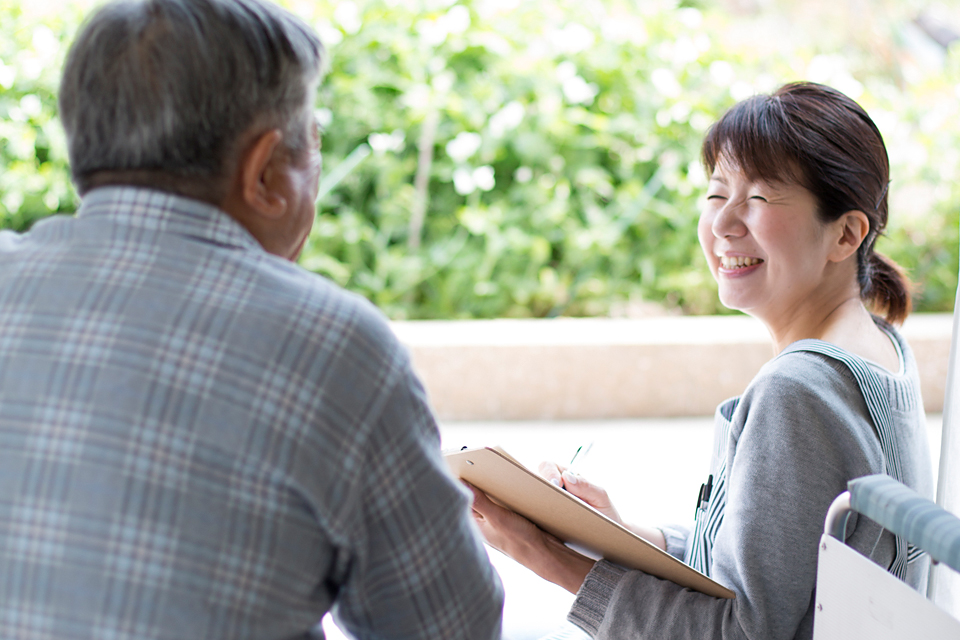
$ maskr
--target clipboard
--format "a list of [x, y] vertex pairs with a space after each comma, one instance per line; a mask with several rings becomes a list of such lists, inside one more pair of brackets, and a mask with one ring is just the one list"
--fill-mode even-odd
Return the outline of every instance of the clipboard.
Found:
[[636, 569], [714, 597], [735, 598], [733, 592], [610, 519], [577, 497], [547, 481], [529, 470], [502, 449], [486, 447], [461, 450], [443, 454], [452, 474], [483, 491], [496, 502], [526, 518], [578, 551], [597, 559], [602, 558], [631, 569]]

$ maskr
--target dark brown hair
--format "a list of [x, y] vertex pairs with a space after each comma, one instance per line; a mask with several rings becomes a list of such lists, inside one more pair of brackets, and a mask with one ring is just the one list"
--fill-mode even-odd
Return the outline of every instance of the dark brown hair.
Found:
[[721, 159], [732, 162], [752, 180], [800, 184], [815, 196], [821, 221], [832, 222], [848, 211], [860, 210], [869, 218], [869, 232], [857, 252], [859, 285], [862, 299], [891, 323], [901, 323], [911, 311], [910, 284], [902, 269], [891, 260], [873, 251], [875, 242], [885, 229], [888, 216], [887, 190], [889, 179], [888, 155], [879, 130], [864, 110], [849, 97], [827, 86], [806, 82], [786, 84], [771, 95], [754, 96], [735, 105], [708, 131], [702, 147], [703, 162], [709, 177]]

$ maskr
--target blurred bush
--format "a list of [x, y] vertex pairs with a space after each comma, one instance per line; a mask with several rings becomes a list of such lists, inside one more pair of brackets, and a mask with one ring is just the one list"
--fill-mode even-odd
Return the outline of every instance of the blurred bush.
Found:
[[56, 91], [65, 50], [82, 16], [77, 6], [62, 7], [59, 11], [28, 12], [18, 3], [1, 3], [0, 8], [0, 228], [27, 229], [35, 220], [54, 213], [75, 211], [78, 200], [69, 179], [65, 138], [57, 117]]
[[[427, 0], [290, 0], [283, 3], [316, 27], [330, 51], [329, 73], [317, 99], [326, 168], [316, 224], [300, 263], [371, 299], [395, 319], [618, 314], [647, 302], [693, 314], [723, 312], [696, 241], [697, 209], [705, 179], [697, 157], [705, 129], [734, 101], [798, 78], [830, 83], [861, 101], [885, 133], [893, 165], [891, 228], [878, 247], [905, 265], [923, 286], [916, 299], [919, 310], [951, 310], [957, 284], [960, 147], [959, 47], [944, 51], [926, 40], [911, 21], [911, 6], [881, 0], [862, 41], [841, 36], [868, 19], [854, 13], [824, 21], [844, 1], [803, 3], [810, 13], [806, 27], [785, 0], [766, 12], [680, 5], [676, 0], [617, 1]], [[55, 122], [55, 80], [64, 50], [86, 3], [49, 11], [2, 5], [0, 13], [0, 224], [22, 230], [38, 217], [75, 208], [77, 200], [68, 182], [62, 134]]]

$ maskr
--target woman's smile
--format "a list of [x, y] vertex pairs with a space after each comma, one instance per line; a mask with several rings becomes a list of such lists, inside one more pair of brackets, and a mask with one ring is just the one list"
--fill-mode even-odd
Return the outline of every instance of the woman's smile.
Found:
[[726, 275], [743, 274], [753, 270], [752, 268], [761, 265], [764, 261], [758, 258], [742, 256], [726, 256], [720, 255], [718, 258], [720, 262], [720, 266], [719, 271]]

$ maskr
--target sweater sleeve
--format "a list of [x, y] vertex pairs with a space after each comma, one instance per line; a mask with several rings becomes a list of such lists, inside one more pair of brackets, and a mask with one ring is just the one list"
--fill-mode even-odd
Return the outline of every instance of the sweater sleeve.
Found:
[[827, 509], [849, 478], [871, 472], [871, 466], [880, 464], [878, 452], [862, 450], [872, 435], [872, 425], [861, 393], [847, 370], [818, 355], [799, 353], [771, 362], [745, 392], [735, 416], [727, 452], [728, 485], [726, 509], [714, 542], [711, 576], [738, 594], [735, 600], [712, 598], [638, 571], [627, 571], [606, 562], [599, 563], [584, 582], [568, 618], [596, 638], [639, 638], [769, 640], [808, 638], [812, 635], [812, 612], [819, 539]]

